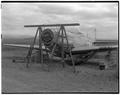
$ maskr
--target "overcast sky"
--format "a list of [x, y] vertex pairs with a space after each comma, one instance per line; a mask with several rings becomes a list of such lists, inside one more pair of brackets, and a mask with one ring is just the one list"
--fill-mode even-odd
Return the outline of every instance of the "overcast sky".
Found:
[[[36, 28], [24, 28], [24, 25], [35, 24], [48, 24], [67, 23], [80, 23], [80, 26], [75, 28], [79, 29], [78, 30], [86, 35], [88, 32], [89, 37], [94, 38], [94, 32], [96, 27], [97, 34], [97, 38], [106, 39], [117, 39], [118, 33], [118, 4], [116, 3], [2, 3], [2, 32], [3, 36], [10, 35], [8, 36], [18, 37], [22, 36], [26, 37], [30, 35], [34, 35], [35, 33]], [[74, 38], [78, 36], [78, 31], [74, 31], [75, 32], [70, 35], [75, 37]]]

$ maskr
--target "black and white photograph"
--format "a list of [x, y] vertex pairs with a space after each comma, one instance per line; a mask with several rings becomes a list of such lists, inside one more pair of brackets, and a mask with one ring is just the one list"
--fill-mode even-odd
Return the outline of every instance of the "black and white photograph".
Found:
[[37, 2], [29, 1], [2, 1], [1, 4], [1, 84], [2, 94], [39, 94], [43, 93], [46, 94], [54, 93], [58, 94], [62, 93], [66, 94], [87, 93], [94, 93], [98, 94], [103, 93], [119, 93], [119, 37], [119, 1], [88, 1], [84, 2], [80, 1], [58, 1], [35, 1]]

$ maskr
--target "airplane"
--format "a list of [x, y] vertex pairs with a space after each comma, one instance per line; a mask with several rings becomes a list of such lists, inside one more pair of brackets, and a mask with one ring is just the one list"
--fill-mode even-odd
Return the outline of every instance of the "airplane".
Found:
[[[95, 46], [94, 44], [90, 46], [91, 45], [86, 46], [82, 46], [78, 45], [79, 46], [75, 46], [71, 44], [70, 43], [71, 48], [71, 52], [73, 56], [74, 62], [75, 60], [75, 65], [82, 63], [80, 62], [85, 63], [94, 56], [95, 56], [96, 53], [101, 52], [107, 52], [107, 54], [105, 56], [106, 59], [104, 59], [110, 61], [107, 59], [110, 59], [111, 53], [111, 51], [116, 50], [118, 49], [118, 45], [113, 45], [109, 46], [111, 45], [105, 46]], [[53, 58], [54, 61], [60, 61], [61, 59], [61, 44], [57, 43], [57, 47], [53, 55], [54, 55]], [[65, 62], [70, 65], [72, 65], [70, 58], [70, 55], [66, 48], [66, 47], [65, 48], [65, 56], [64, 56], [65, 58]], [[4, 44], [5, 46], [9, 46], [23, 48], [30, 48], [30, 45], [13, 44], [12, 44]], [[44, 45], [42, 46], [43, 52], [44, 55], [46, 50], [49, 52], [49, 55], [54, 45], [50, 46], [52, 47], [47, 48], [46, 49]], [[34, 48], [35, 50], [39, 50], [39, 46], [37, 45], [35, 45]], [[98, 65], [101, 66], [103, 65], [103, 64], [102, 62], [101, 64]], [[104, 64], [105, 67], [106, 66], [109, 64]], [[67, 45], [65, 45], [63, 46], [66, 46]], [[55, 45], [55, 42], [54, 43]], [[50, 55], [49, 56], [50, 58]]]
[[[85, 46], [83, 45], [84, 46], [79, 45], [75, 46], [77, 45], [73, 45], [69, 44], [70, 48], [69, 49], [71, 49], [71, 52], [73, 56], [73, 61], [74, 59], [75, 63], [85, 63], [90, 59], [98, 52], [109, 52], [105, 55], [107, 56], [105, 57], [107, 60], [110, 59], [111, 51], [118, 49], [118, 45], [107, 45], [103, 46], [105, 45], [96, 46], [93, 44]], [[61, 59], [62, 55], [62, 47], [61, 43], [57, 43], [54, 41], [53, 41], [51, 46], [46, 48], [45, 45], [42, 45], [43, 54], [45, 54], [46, 50], [48, 53], [48, 55], [51, 59], [51, 56], [50, 55], [54, 45], [56, 44], [56, 48], [57, 47], [53, 54], [54, 57], [53, 58], [57, 59]], [[29, 25], [25, 27], [39, 27], [46, 26], [44, 27], [49, 26], [61, 26], [60, 30], [61, 29], [64, 29], [63, 25], [64, 26], [79, 25], [79, 24], [57, 24], [53, 25], [31, 25], [33, 26]], [[72, 61], [68, 59], [70, 59], [70, 53], [68, 51], [68, 48], [66, 44], [64, 44], [64, 53], [65, 61]], [[30, 48], [31, 46], [32, 45], [28, 45], [12, 44], [5, 44], [3, 45], [15, 47], [26, 48]], [[37, 50], [40, 50], [39, 46], [37, 45], [36, 44], [33, 48]], [[40, 55], [39, 53], [38, 51], [38, 55]], [[49, 32], [51, 31], [50, 29]], [[39, 58], [40, 60], [40, 57]]]

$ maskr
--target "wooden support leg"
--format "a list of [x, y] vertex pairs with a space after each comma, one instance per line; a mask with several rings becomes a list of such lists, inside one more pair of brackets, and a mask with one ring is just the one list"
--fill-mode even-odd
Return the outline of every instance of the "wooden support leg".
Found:
[[32, 43], [28, 52], [28, 54], [26, 58], [27, 60], [26, 68], [28, 68], [30, 63], [32, 52], [34, 48], [34, 46], [37, 36], [39, 29], [37, 29], [34, 40], [33, 39], [33, 43]]
[[64, 54], [64, 28], [65, 27], [61, 26], [62, 36], [61, 34], [62, 38], [62, 61], [63, 69], [65, 67]]
[[75, 73], [76, 72], [74, 59], [73, 60], [72, 54], [70, 49], [70, 55], [72, 60], [73, 68], [73, 73]]
[[50, 63], [48, 65], [48, 70], [49, 72], [50, 65], [52, 62], [53, 55], [57, 44], [58, 42], [59, 37], [61, 29], [61, 26], [58, 32], [55, 44], [53, 47], [52, 51], [49, 57], [51, 58], [49, 59]]
[[[47, 60], [48, 58], [47, 67], [48, 65], [47, 69], [48, 73], [50, 71], [49, 68], [49, 64], [51, 64], [49, 57], [49, 52], [47, 51], [46, 50]], [[46, 47], [45, 46], [45, 48], [46, 48]]]
[[42, 66], [43, 69], [43, 64], [44, 66], [43, 61], [43, 56], [42, 43], [41, 35], [42, 33], [42, 27], [40, 27], [38, 28], [39, 34], [39, 48], [40, 58], [40, 62]]
[[70, 48], [69, 44], [66, 32], [65, 28], [63, 26], [63, 28], [65, 35], [67, 43], [67, 46], [69, 50], [71, 59], [72, 61], [73, 69], [73, 73], [77, 72], [76, 71], [75, 67], [75, 63], [71, 52], [71, 46]]
[[62, 61], [62, 63], [63, 69], [65, 67], [65, 63], [63, 59]]
[[26, 68], [30, 67], [29, 66], [30, 60], [28, 56], [27, 61]]
[[110, 49], [107, 53], [107, 55], [105, 57], [106, 64], [105, 65], [106, 68], [110, 68], [109, 67], [112, 63], [111, 57], [111, 53]]

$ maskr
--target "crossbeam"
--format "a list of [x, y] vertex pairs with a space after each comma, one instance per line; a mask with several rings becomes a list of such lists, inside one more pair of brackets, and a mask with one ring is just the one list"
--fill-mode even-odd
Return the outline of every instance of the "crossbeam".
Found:
[[69, 24], [49, 24], [37, 25], [24, 25], [24, 27], [53, 27], [66, 26], [79, 26], [81, 24], [77, 23], [73, 23]]

